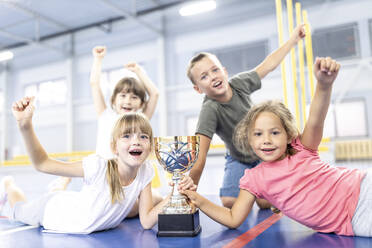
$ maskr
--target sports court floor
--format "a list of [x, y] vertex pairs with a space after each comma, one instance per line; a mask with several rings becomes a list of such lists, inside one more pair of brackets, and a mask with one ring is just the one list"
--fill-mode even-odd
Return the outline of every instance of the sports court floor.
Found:
[[[126, 219], [115, 229], [95, 233], [88, 235], [74, 235], [43, 233], [42, 228], [29, 226], [14, 222], [10, 222], [7, 218], [0, 217], [0, 248], [15, 247], [19, 248], [26, 247], [75, 247], [79, 248], [90, 247], [149, 247], [153, 248], [162, 247], [275, 247], [299, 247], [303, 248], [318, 247], [347, 247], [351, 248], [372, 247], [372, 238], [338, 236], [333, 234], [323, 234], [317, 233], [281, 214], [274, 214], [269, 210], [260, 210], [255, 206], [245, 222], [237, 229], [231, 230], [213, 221], [201, 212], [200, 221], [202, 228], [201, 233], [195, 237], [156, 237], [157, 229], [156, 225], [152, 230], [143, 230], [138, 218]], [[22, 168], [1, 168], [0, 175], [9, 174], [13, 175], [21, 187], [25, 188], [26, 195], [31, 197], [38, 194], [52, 178], [52, 176], [37, 173], [29, 166]], [[210, 180], [216, 181], [216, 178], [220, 178], [223, 168], [221, 162], [213, 168], [206, 171], [210, 176]], [[210, 191], [216, 194], [206, 194], [209, 192], [202, 188], [201, 191], [212, 201], [219, 203], [218, 188], [214, 188]], [[368, 168], [372, 162], [341, 164], [348, 167]], [[70, 186], [72, 190], [80, 187], [80, 181], [73, 181]], [[216, 161], [223, 161], [223, 156], [208, 160], [210, 164], [216, 164]], [[207, 164], [209, 168], [213, 166]], [[214, 169], [219, 172], [214, 173]]]

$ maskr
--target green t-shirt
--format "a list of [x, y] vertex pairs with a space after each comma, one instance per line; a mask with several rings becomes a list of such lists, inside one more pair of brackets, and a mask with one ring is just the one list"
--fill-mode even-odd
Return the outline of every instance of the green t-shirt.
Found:
[[261, 81], [256, 71], [250, 71], [248, 72], [243, 72], [233, 76], [229, 81], [230, 87], [231, 85], [233, 95], [230, 101], [226, 103], [221, 103], [206, 96], [205, 96], [199, 116], [196, 132], [196, 134], [202, 134], [212, 139], [213, 135], [216, 133], [224, 142], [232, 157], [244, 163], [248, 163], [255, 159], [257, 159], [243, 154], [238, 151], [233, 144], [232, 137], [236, 126], [239, 122], [246, 114], [252, 105], [252, 102], [250, 98], [251, 93], [261, 88]]

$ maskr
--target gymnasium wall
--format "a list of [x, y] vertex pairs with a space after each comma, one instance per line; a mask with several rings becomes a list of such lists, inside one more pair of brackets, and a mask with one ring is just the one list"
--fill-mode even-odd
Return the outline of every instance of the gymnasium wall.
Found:
[[[167, 31], [165, 37], [166, 81], [166, 94], [160, 97], [166, 97], [167, 135], [192, 135], [194, 130], [186, 124], [197, 118], [201, 106], [202, 96], [195, 92], [185, 73], [187, 64], [192, 55], [199, 51], [216, 49], [265, 40], [268, 42], [268, 53], [278, 48], [277, 31], [275, 9], [270, 10], [266, 14], [255, 17], [245, 15], [245, 9], [238, 6], [233, 16], [222, 13], [213, 22], [207, 21], [201, 17], [196, 17], [191, 20], [166, 18]], [[122, 34], [102, 39], [95, 39], [94, 31], [85, 31], [76, 37], [77, 46], [85, 47], [85, 52], [74, 56], [72, 80], [73, 116], [73, 150], [95, 150], [96, 118], [90, 93], [89, 76], [92, 59], [91, 50], [94, 45], [107, 45], [108, 51], [103, 63], [103, 70], [120, 67], [125, 63], [131, 61], [138, 61], [143, 65], [154, 82], [159, 86], [158, 75], [157, 38], [153, 35], [126, 27]], [[372, 74], [371, 65], [371, 38], [368, 29], [368, 22], [371, 17], [372, 1], [330, 1], [318, 6], [311, 6], [307, 9], [312, 29], [327, 28], [349, 23], [358, 23], [360, 57], [354, 58], [341, 59], [342, 68], [334, 87], [333, 100], [337, 99], [346, 88], [343, 98], [361, 98], [366, 101], [367, 111], [367, 120], [372, 120], [372, 87], [371, 78]], [[30, 61], [34, 58], [36, 62], [11, 66], [8, 77], [7, 104], [9, 110], [12, 102], [23, 97], [23, 89], [26, 84], [47, 80], [67, 77], [69, 72], [67, 59], [44, 59], [42, 63], [38, 65], [36, 57], [40, 54], [30, 54]], [[36, 131], [43, 145], [48, 148], [48, 152], [65, 152], [67, 143], [66, 138], [67, 126], [66, 122], [67, 110], [66, 106], [52, 106], [47, 108], [37, 109], [34, 120]], [[254, 102], [259, 102], [266, 99], [281, 99], [282, 95], [280, 70], [278, 68], [264, 79], [262, 89], [252, 95]], [[11, 113], [7, 111], [7, 147], [11, 155], [25, 154], [24, 148], [18, 133]], [[159, 108], [151, 121], [156, 135], [159, 134]], [[89, 43], [79, 44], [79, 36], [90, 37]], [[368, 134], [372, 132], [372, 122], [368, 121]], [[154, 15], [149, 17], [158, 21], [159, 15]], [[361, 68], [360, 61], [365, 61], [366, 65]], [[342, 14], [347, 10], [347, 15]]]

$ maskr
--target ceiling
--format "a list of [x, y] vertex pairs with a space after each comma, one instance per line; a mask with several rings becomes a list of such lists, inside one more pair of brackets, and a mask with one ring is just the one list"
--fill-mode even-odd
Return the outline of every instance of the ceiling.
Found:
[[[183, 0], [122, 0], [120, 1], [110, 0], [20, 0], [0, 0], [0, 50], [9, 49], [43, 41], [60, 36], [78, 32], [90, 28], [95, 27], [105, 32], [110, 32], [110, 24], [124, 19], [137, 20], [140, 24], [139, 17], [149, 13], [166, 9], [187, 2]], [[151, 26], [143, 22], [144, 25]]]
[[[173, 34], [179, 32], [192, 32], [198, 29], [206, 28], [210, 25], [223, 24], [234, 21], [238, 21], [244, 18], [250, 18], [275, 13], [275, 0], [217, 0], [217, 9], [213, 14], [197, 16], [186, 20], [178, 15], [178, 10], [182, 5], [192, 0], [0, 0], [0, 50], [12, 50], [18, 60], [11, 63], [19, 63], [25, 57], [25, 65], [32, 65], [38, 58], [45, 57], [57, 59], [72, 53], [79, 54], [88, 52], [97, 43], [117, 46], [121, 46], [140, 41], [148, 40], [164, 33]], [[323, 3], [336, 0], [300, 0], [304, 6]], [[282, 0], [283, 6], [286, 1]]]

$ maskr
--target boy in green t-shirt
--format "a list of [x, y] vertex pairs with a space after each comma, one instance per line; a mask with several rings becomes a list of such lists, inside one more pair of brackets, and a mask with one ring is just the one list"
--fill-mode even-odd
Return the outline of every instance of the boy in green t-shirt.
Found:
[[[255, 158], [249, 157], [237, 151], [232, 142], [232, 138], [235, 127], [248, 111], [252, 104], [250, 97], [251, 93], [261, 88], [261, 79], [278, 66], [289, 52], [305, 35], [304, 24], [301, 24], [295, 29], [287, 42], [267, 57], [253, 71], [239, 73], [228, 80], [228, 74], [226, 70], [215, 55], [208, 53], [200, 53], [193, 57], [190, 62], [187, 70], [187, 74], [197, 92], [205, 95], [197, 126], [196, 133], [200, 138], [200, 149], [197, 161], [191, 170], [190, 175], [196, 185], [198, 184], [205, 165], [207, 155], [214, 132], [224, 141], [227, 151], [226, 156], [225, 171], [222, 188], [220, 190], [220, 197], [224, 206], [231, 208], [239, 193], [239, 180], [243, 175], [245, 169], [249, 169], [254, 167], [260, 162]], [[258, 205], [262, 208], [267, 208], [271, 205], [265, 200], [261, 199], [257, 199]]]

